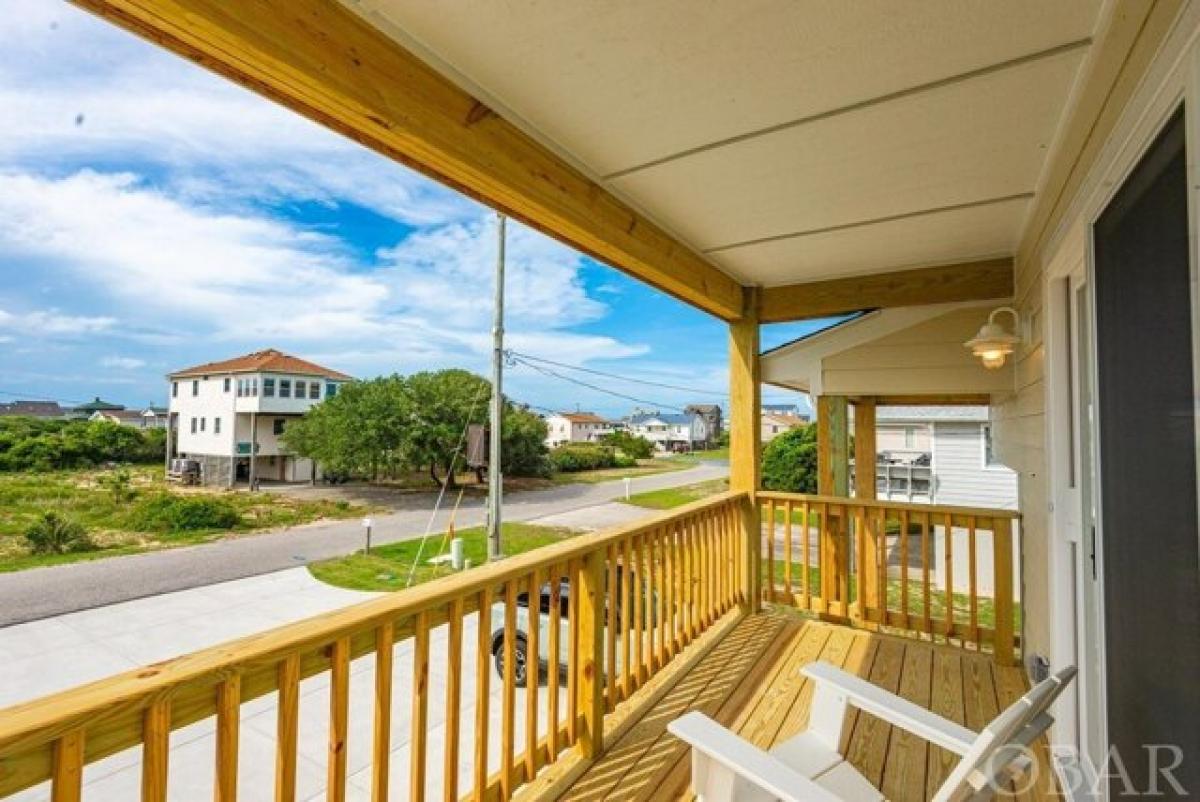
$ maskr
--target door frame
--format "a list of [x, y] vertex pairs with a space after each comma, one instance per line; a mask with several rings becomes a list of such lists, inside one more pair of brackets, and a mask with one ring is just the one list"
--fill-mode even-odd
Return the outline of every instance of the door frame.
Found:
[[[1200, 165], [1196, 164], [1200, 137], [1200, 8], [1193, 4], [1182, 13], [1144, 81], [1126, 107], [1119, 122], [1062, 218], [1063, 222], [1039, 254], [1045, 264], [1040, 284], [1045, 356], [1045, 416], [1044, 445], [1046, 449], [1049, 571], [1050, 661], [1058, 668], [1073, 662], [1082, 632], [1077, 632], [1074, 546], [1082, 550], [1085, 541], [1072, 538], [1064, 504], [1079, 503], [1078, 490], [1070, 488], [1071, 442], [1064, 433], [1071, 420], [1071, 395], [1065, 384], [1073, 376], [1063, 359], [1068, 359], [1063, 302], [1069, 291], [1072, 276], [1084, 276], [1090, 310], [1089, 376], [1095, 413], [1092, 425], [1093, 444], [1100, 410], [1097, 389], [1094, 289], [1094, 224], [1179, 106], [1184, 105], [1188, 189], [1193, 355], [1193, 382], [1195, 397], [1200, 399], [1200, 240], [1196, 216], [1200, 208]], [[1099, 599], [1100, 699], [1106, 699], [1106, 641], [1104, 627], [1103, 523], [1098, 491], [1095, 485], [1097, 586]], [[1075, 695], [1064, 694], [1056, 705], [1052, 743], [1077, 745]], [[1092, 714], [1101, 729], [1102, 743], [1108, 744], [1106, 709]], [[1056, 759], [1052, 764], [1062, 788], [1067, 788], [1066, 768]], [[1101, 475], [1103, 455], [1094, 448], [1093, 481]], [[1200, 435], [1195, 445], [1197, 463], [1200, 467]], [[1200, 433], [1200, 407], [1194, 411]], [[1101, 788], [1101, 798], [1107, 798], [1107, 788]]]

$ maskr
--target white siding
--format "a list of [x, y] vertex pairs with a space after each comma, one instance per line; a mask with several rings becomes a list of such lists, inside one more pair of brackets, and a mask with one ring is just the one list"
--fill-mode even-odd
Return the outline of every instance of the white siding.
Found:
[[936, 484], [936, 502], [940, 504], [1013, 509], [1017, 508], [1018, 493], [1016, 473], [1005, 467], [984, 465], [984, 424], [973, 422], [936, 422], [934, 426], [933, 447], [933, 465]]

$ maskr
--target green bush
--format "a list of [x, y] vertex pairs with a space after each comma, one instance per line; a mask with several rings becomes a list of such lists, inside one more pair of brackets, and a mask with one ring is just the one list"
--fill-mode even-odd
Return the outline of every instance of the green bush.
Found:
[[784, 492], [813, 493], [817, 492], [817, 428], [814, 424], [797, 427], [777, 436], [767, 444], [763, 452], [762, 473], [762, 484], [765, 489]]
[[47, 511], [25, 531], [25, 537], [33, 554], [62, 554], [92, 549], [92, 544], [83, 525], [54, 511]]
[[165, 430], [143, 430], [105, 421], [69, 420], [44, 420], [18, 416], [0, 418], [0, 471], [45, 471], [95, 466], [106, 462], [133, 463], [155, 462], [163, 458], [165, 443]]
[[565, 444], [552, 450], [549, 455], [549, 460], [555, 471], [562, 472], [574, 472], [610, 468], [616, 467], [617, 463], [616, 454], [613, 448], [607, 446], [587, 444]]
[[121, 469], [112, 473], [100, 476], [97, 480], [98, 484], [108, 490], [112, 497], [114, 502], [118, 504], [132, 500], [137, 495], [132, 486], [132, 473], [126, 469]]
[[600, 442], [615, 449], [622, 454], [635, 460], [652, 458], [654, 446], [651, 441], [643, 437], [621, 430], [600, 436]]
[[178, 496], [167, 493], [160, 493], [140, 500], [130, 515], [130, 525], [139, 531], [156, 532], [176, 532], [231, 529], [240, 522], [241, 517], [237, 509], [228, 501], [217, 498]]
[[638, 466], [638, 460], [623, 453], [619, 453], [615, 456], [614, 467], [621, 468], [632, 468]]

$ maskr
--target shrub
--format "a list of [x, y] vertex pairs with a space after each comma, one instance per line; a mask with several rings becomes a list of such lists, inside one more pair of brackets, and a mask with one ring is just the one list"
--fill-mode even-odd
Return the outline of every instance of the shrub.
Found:
[[164, 532], [193, 531], [234, 528], [240, 521], [241, 517], [237, 509], [228, 501], [216, 498], [197, 496], [176, 496], [169, 493], [160, 493], [141, 500], [132, 511], [130, 524], [139, 531]]
[[817, 428], [814, 424], [797, 427], [777, 436], [767, 444], [763, 452], [762, 475], [762, 484], [765, 489], [784, 492], [815, 493], [817, 489]]
[[584, 444], [566, 444], [553, 449], [550, 453], [549, 458], [554, 470], [561, 472], [575, 472], [616, 467], [616, 453], [611, 447], [598, 445]]
[[640, 459], [647, 459], [653, 456], [654, 446], [651, 441], [638, 435], [634, 435], [627, 431], [616, 431], [600, 437], [600, 442], [615, 449], [626, 456], [635, 460]]
[[615, 456], [614, 467], [621, 468], [630, 468], [638, 466], [638, 460], [623, 453], [619, 453]]
[[54, 511], [47, 511], [25, 531], [25, 537], [33, 554], [61, 554], [87, 550], [93, 546], [83, 525]]
[[129, 470], [121, 469], [112, 473], [100, 476], [97, 481], [100, 485], [108, 490], [114, 501], [119, 504], [131, 500], [136, 496], [136, 492], [132, 487], [132, 476]]

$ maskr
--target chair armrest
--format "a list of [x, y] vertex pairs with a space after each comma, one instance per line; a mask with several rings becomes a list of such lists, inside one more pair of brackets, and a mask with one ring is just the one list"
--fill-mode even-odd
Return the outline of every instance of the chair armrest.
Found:
[[843, 802], [839, 798], [764, 751], [751, 744], [703, 714], [693, 711], [668, 724], [669, 731], [696, 750], [755, 786], [773, 795], [784, 802]]
[[823, 661], [803, 666], [802, 673], [819, 685], [833, 687], [853, 706], [959, 755], [965, 755], [977, 737], [977, 733]]

